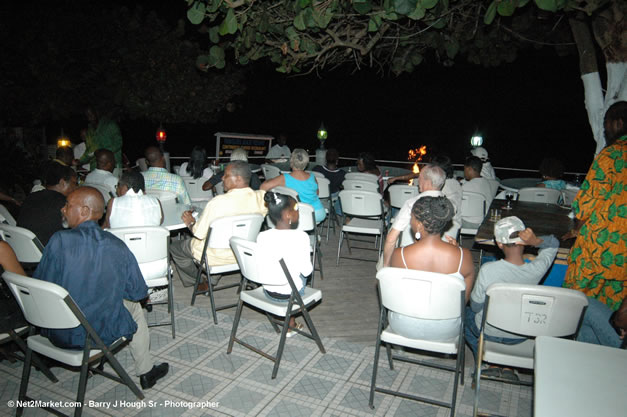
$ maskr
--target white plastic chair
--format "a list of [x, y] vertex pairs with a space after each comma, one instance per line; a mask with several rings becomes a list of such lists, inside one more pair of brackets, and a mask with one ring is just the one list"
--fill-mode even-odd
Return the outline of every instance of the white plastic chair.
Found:
[[313, 174], [316, 178], [316, 180], [322, 179], [326, 179], [326, 178], [323, 173], [322, 173], [318, 171], [313, 171], [313, 170], [311, 171], [307, 171], [308, 173]]
[[[86, 331], [85, 346], [83, 350], [66, 349], [55, 346], [46, 337], [34, 334], [34, 328], [27, 340], [27, 348], [18, 401], [37, 401], [26, 395], [33, 358], [37, 355], [43, 355], [69, 366], [80, 368], [80, 374], [77, 398], [78, 405], [73, 416], [81, 416], [89, 372], [97, 373], [126, 385], [140, 400], [144, 399], [144, 395], [117, 360], [112, 353], [127, 340], [123, 337], [117, 340], [110, 346], [106, 346], [67, 291], [59, 285], [5, 271], [3, 276], [21, 308], [26, 319], [32, 326], [51, 329], [69, 329], [82, 325]], [[103, 360], [107, 360], [117, 375], [105, 371], [99, 366], [90, 366], [94, 364], [101, 364]], [[23, 415], [24, 407], [17, 407], [17, 416]], [[53, 409], [45, 408], [51, 413]]]
[[[355, 180], [345, 179], [342, 183], [344, 190], [356, 190], [374, 192], [379, 192], [379, 187], [378, 183], [374, 182], [359, 180]], [[371, 174], [365, 174], [368, 175], [373, 175]]]
[[487, 204], [484, 194], [467, 191], [462, 191], [462, 198], [461, 210], [462, 216], [462, 226], [460, 230], [460, 235], [476, 235], [481, 224], [487, 212]]
[[281, 171], [278, 167], [268, 164], [261, 164], [261, 169], [265, 180], [268, 180], [277, 177], [281, 175]]
[[225, 193], [223, 180], [222, 182], [221, 180], [219, 183], [214, 186], [215, 194], [217, 195], [221, 195]]
[[195, 179], [188, 176], [182, 177], [189, 195], [192, 201], [209, 201], [213, 196], [212, 191], [203, 191], [202, 187], [206, 179], [202, 177]]
[[390, 197], [390, 206], [397, 208], [401, 208], [405, 202], [410, 199], [417, 196], [419, 193], [418, 187], [412, 185], [400, 184], [392, 184], [388, 189]]
[[569, 207], [571, 206], [579, 190], [571, 189], [563, 189], [562, 191], [561, 189], [562, 200], [562, 204]]
[[11, 226], [7, 224], [0, 223], [0, 233], [4, 239], [11, 247], [15, 253], [19, 262], [24, 263], [36, 263], [40, 262], [44, 248], [44, 247], [34, 233], [25, 228], [15, 226]]
[[277, 186], [273, 188], [270, 191], [281, 194], [288, 195], [294, 198], [297, 202], [300, 201], [298, 193], [296, 190], [283, 186]]
[[301, 230], [309, 234], [310, 238], [310, 249], [312, 256], [312, 264], [314, 267], [311, 278], [311, 285], [313, 288], [316, 269], [315, 266], [317, 261], [321, 279], [324, 279], [318, 231], [315, 220], [315, 212], [312, 205], [304, 203], [299, 203], [299, 221], [297, 230]]
[[141, 173], [142, 172], [146, 172], [148, 169], [146, 158], [140, 158], [136, 160], [136, 164], [139, 168]]
[[[463, 385], [464, 375], [464, 333], [465, 283], [461, 279], [443, 274], [399, 268], [386, 267], [379, 270], [376, 276], [379, 281], [380, 300], [382, 304], [377, 335], [369, 402], [370, 407], [374, 409], [374, 395], [375, 391], [451, 408], [451, 416], [455, 416], [455, 410], [458, 382]], [[448, 403], [410, 394], [376, 387], [377, 372], [381, 342], [385, 343], [390, 369], [393, 369], [393, 359], [455, 372], [452, 400]], [[457, 335], [452, 340], [438, 341], [407, 338], [394, 332], [388, 325], [388, 310], [413, 318], [429, 320], [448, 320], [459, 319], [460, 324]], [[418, 360], [401, 355], [392, 354], [391, 345], [450, 355], [457, 355], [456, 364], [453, 366]]]
[[[28, 335], [30, 331], [29, 326], [22, 326], [7, 331], [6, 333], [0, 333], [0, 345], [11, 342], [15, 343], [23, 353], [24, 355], [21, 356], [14, 352], [10, 352], [2, 351], [5, 356], [14, 358], [24, 362], [27, 349], [26, 341], [22, 338]], [[32, 360], [36, 368], [38, 368], [51, 382], [55, 383], [59, 381], [50, 370], [37, 356], [33, 356]]]
[[329, 231], [332, 225], [335, 235], [336, 225], [340, 225], [334, 206], [335, 201], [331, 195], [330, 190], [330, 181], [320, 173], [314, 171], [314, 173], [323, 176], [321, 177], [316, 174], [316, 180], [318, 184], [318, 196], [325, 208], [327, 215], [320, 227], [321, 232], [326, 221], [327, 228], [326, 239], [328, 243]]
[[0, 204], [0, 223], [4, 223], [12, 226], [16, 226], [17, 224], [15, 219], [4, 205]]
[[[340, 202], [344, 215], [351, 218], [350, 222], [342, 226], [340, 234], [337, 254], [336, 265], [339, 265], [340, 254], [345, 234], [350, 255], [352, 253], [350, 244], [349, 233], [355, 233], [375, 236], [375, 247], [378, 242], [378, 255], [377, 260], [381, 256], [382, 244], [385, 232], [385, 218], [382, 195], [377, 192], [354, 190], [344, 190], [339, 193]], [[368, 261], [377, 261], [375, 260], [360, 259]]]
[[[480, 330], [475, 377], [474, 415], [477, 416], [481, 375], [481, 365], [485, 362], [506, 366], [529, 369], [533, 369], [535, 337], [540, 336], [566, 337], [571, 336], [576, 339], [588, 302], [587, 298], [582, 292], [570, 289], [537, 285], [528, 285], [509, 283], [498, 283], [488, 286]], [[484, 334], [486, 323], [508, 332], [517, 334], [530, 339], [518, 344], [510, 345], [484, 340]]]
[[174, 316], [172, 275], [169, 260], [169, 243], [170, 233], [165, 227], [151, 226], [143, 226], [139, 227], [129, 227], [108, 229], [108, 231], [123, 241], [134, 255], [137, 261], [147, 286], [151, 288], [167, 286], [168, 297], [166, 301], [156, 302], [152, 302], [149, 304], [167, 304], [168, 311], [170, 314], [170, 322], [167, 321], [148, 324], [149, 327], [170, 325], [172, 330], [172, 337], [175, 338], [175, 320]]
[[554, 204], [558, 204], [560, 198], [562, 194], [559, 190], [547, 188], [535, 187], [526, 187], [528, 188], [523, 188], [518, 191], [518, 201], [533, 202]]
[[111, 190], [108, 186], [101, 184], [86, 183], [83, 185], [88, 186], [97, 189], [101, 194], [103, 197], [105, 204], [105, 206], [112, 197], [115, 197], [115, 190]]
[[[234, 307], [238, 304], [233, 304], [221, 306], [215, 306], [214, 292], [239, 286], [241, 290], [241, 282], [214, 287], [211, 283], [211, 275], [221, 275], [226, 273], [238, 271], [240, 266], [236, 263], [216, 266], [209, 265], [206, 257], [207, 249], [230, 249], [230, 241], [231, 237], [237, 237], [252, 241], [255, 241], [265, 217], [260, 214], [248, 214], [244, 215], [234, 216], [220, 218], [214, 221], [209, 227], [205, 241], [191, 301], [191, 305], [194, 305], [196, 296], [208, 292], [209, 294], [212, 313], [215, 325], [217, 322], [217, 311]], [[198, 286], [201, 281], [201, 274], [204, 270], [209, 280], [208, 291], [199, 291]]]
[[364, 181], [373, 183], [377, 184], [377, 188], [378, 186], [378, 178], [376, 175], [368, 173], [354, 172], [349, 172], [344, 176], [345, 180], [351, 180]]
[[[243, 287], [244, 289], [246, 279], [261, 285], [257, 289], [241, 291], [227, 350], [227, 354], [232, 353], [233, 343], [235, 342], [273, 361], [274, 365], [272, 375], [272, 379], [276, 378], [284, 349], [290, 317], [301, 311], [310, 333], [299, 331], [299, 333], [315, 341], [321, 353], [326, 353], [321, 340], [310, 317], [308, 310], [312, 305], [320, 301], [322, 297], [321, 290], [305, 286], [304, 295], [300, 295], [288, 270], [283, 259], [277, 262], [275, 269], [267, 266], [262, 270], [259, 266], [257, 243], [244, 239], [233, 237], [231, 241], [231, 246], [240, 266], [244, 280]], [[236, 337], [237, 330], [244, 303], [263, 311], [278, 334], [280, 330], [280, 339], [277, 352], [274, 357], [264, 352]], [[293, 290], [287, 302], [272, 301], [264, 293], [263, 285], [283, 285], [287, 281]], [[283, 318], [283, 320], [276, 320], [271, 315]]]
[[159, 200], [162, 205], [166, 205], [177, 204], [177, 196], [175, 193], [168, 191], [152, 189], [146, 189], [145, 195], [150, 195], [155, 197]]

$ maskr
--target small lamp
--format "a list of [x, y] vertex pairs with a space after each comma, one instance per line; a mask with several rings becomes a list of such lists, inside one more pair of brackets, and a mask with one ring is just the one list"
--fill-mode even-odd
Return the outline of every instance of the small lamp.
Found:
[[156, 132], [156, 139], [159, 143], [161, 145], [165, 142], [167, 138], [167, 134], [165, 130], [160, 123], [159, 127]]
[[61, 133], [62, 134], [58, 137], [57, 142], [57, 148], [68, 147], [72, 146], [71, 145], [71, 142], [68, 137], [64, 135], [64, 132], [62, 128]]
[[471, 145], [471, 146], [475, 147], [482, 146], [483, 142], [483, 138], [481, 135], [477, 134], [476, 134], [472, 136], [470, 141]]
[[319, 149], [325, 149], [324, 145], [324, 141], [328, 138], [328, 133], [326, 129], [325, 128], [323, 123], [322, 122], [317, 132], [317, 137], [321, 144]]

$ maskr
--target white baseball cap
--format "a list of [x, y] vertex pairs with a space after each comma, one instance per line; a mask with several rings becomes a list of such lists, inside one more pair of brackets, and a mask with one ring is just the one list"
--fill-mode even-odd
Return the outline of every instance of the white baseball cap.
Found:
[[500, 243], [505, 244], [510, 244], [514, 243], [521, 242], [521, 240], [519, 236], [512, 237], [512, 234], [518, 232], [525, 230], [525, 226], [523, 222], [518, 217], [514, 216], [510, 216], [502, 219], [497, 222], [494, 227], [494, 232], [495, 240]]
[[476, 147], [471, 150], [471, 154], [479, 158], [484, 162], [488, 160], [488, 153], [486, 149], [482, 147]]

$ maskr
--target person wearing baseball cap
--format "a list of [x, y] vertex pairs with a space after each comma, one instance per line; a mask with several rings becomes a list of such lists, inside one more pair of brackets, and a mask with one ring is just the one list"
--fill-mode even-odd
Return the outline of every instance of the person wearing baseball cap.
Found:
[[[531, 228], [526, 228], [524, 224], [518, 217], [512, 216], [501, 219], [494, 225], [494, 237], [497, 245], [505, 255], [504, 259], [484, 264], [480, 270], [471, 295], [470, 304], [466, 309], [465, 328], [465, 340], [471, 349], [476, 360], [479, 332], [487, 288], [494, 283], [516, 283], [529, 285], [538, 284], [541, 279], [552, 265], [560, 243], [553, 235], [537, 237]], [[486, 340], [507, 344], [517, 344], [526, 340], [518, 335], [505, 332], [486, 324], [485, 335]], [[513, 369], [492, 367], [481, 373], [485, 375], [512, 380], [519, 380]], [[527, 263], [523, 258], [524, 246], [533, 246], [539, 248], [538, 256], [533, 260]]]
[[486, 149], [482, 147], [476, 147], [471, 150], [471, 155], [478, 157], [483, 163], [480, 175], [486, 179], [492, 180], [496, 179], [496, 175], [494, 170], [489, 159], [488, 153]]

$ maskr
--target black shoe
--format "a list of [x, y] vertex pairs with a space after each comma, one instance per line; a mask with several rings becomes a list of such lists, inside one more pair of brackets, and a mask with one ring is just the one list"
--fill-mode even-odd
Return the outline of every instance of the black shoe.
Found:
[[169, 363], [163, 363], [158, 365], [154, 365], [152, 369], [148, 372], [140, 376], [140, 382], [142, 389], [148, 389], [153, 387], [159, 379], [163, 377], [168, 373], [169, 369]]

